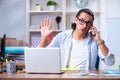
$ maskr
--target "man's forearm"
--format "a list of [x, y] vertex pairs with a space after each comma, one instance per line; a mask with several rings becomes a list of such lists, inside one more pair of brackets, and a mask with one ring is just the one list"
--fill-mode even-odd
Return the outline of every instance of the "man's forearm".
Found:
[[46, 47], [47, 45], [47, 37], [41, 37], [41, 41], [40, 42], [39, 47]]
[[99, 43], [99, 48], [100, 46], [101, 52], [102, 52], [104, 56], [108, 56], [107, 55], [109, 51], [108, 47], [106, 46], [103, 40], [102, 39]]

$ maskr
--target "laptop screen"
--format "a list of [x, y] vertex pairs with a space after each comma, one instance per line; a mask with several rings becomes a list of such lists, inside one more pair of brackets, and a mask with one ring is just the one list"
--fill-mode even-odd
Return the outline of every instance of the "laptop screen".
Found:
[[58, 48], [25, 48], [25, 69], [27, 73], [60, 73], [61, 71], [61, 62], [60, 49]]

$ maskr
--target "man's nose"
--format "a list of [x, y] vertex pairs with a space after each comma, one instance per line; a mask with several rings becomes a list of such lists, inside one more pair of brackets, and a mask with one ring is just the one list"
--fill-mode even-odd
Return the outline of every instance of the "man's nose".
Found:
[[87, 28], [85, 27], [87, 26], [85, 22], [82, 26], [82, 28]]

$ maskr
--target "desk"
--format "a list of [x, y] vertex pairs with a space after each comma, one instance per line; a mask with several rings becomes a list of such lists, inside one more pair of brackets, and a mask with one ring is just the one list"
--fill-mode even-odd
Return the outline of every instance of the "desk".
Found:
[[5, 73], [1, 74], [0, 75], [0, 80], [120, 80], [120, 76], [115, 76], [117, 77], [113, 76], [105, 76], [102, 72], [98, 71], [90, 71], [91, 73], [95, 73], [99, 75], [95, 76], [82, 76], [78, 73], [74, 73], [70, 72], [68, 74], [68, 72], [61, 74], [28, 74], [24, 73], [9, 75]]

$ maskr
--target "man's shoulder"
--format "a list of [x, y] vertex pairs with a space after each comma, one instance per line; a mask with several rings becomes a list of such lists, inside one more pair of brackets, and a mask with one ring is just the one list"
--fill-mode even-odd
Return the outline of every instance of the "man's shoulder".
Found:
[[57, 37], [71, 37], [72, 35], [72, 31], [74, 30], [65, 30], [67, 31], [63, 31], [58, 34]]
[[71, 35], [73, 30], [71, 28], [70, 30], [62, 31], [62, 34], [67, 34]]

